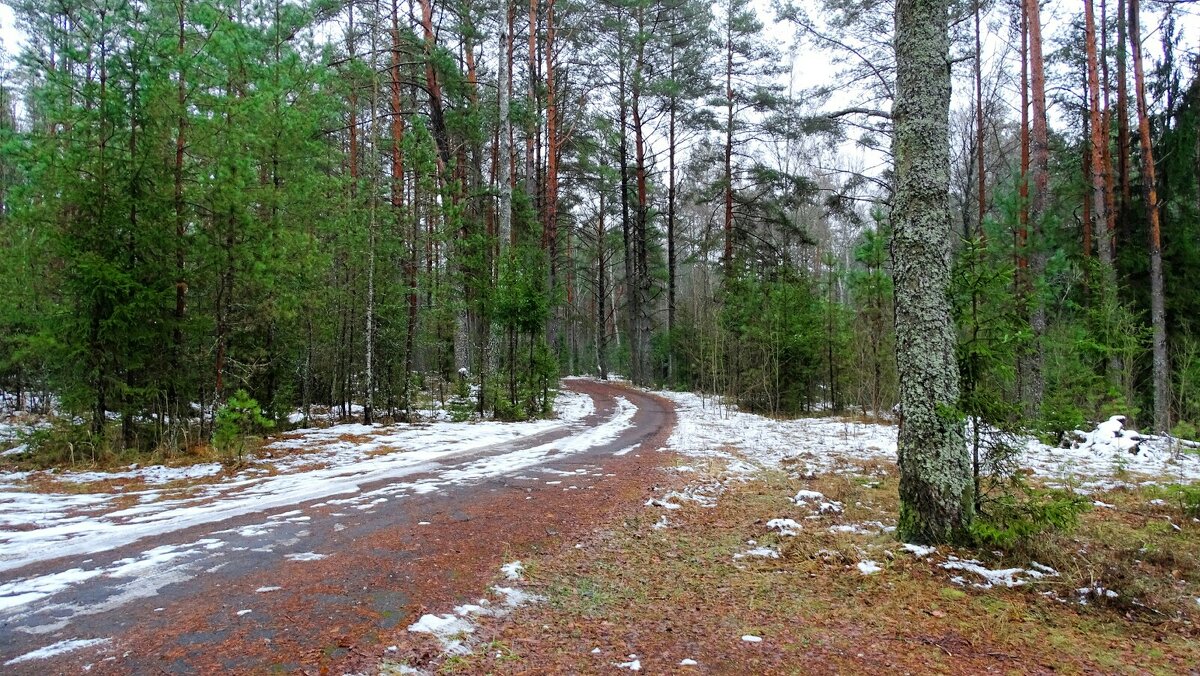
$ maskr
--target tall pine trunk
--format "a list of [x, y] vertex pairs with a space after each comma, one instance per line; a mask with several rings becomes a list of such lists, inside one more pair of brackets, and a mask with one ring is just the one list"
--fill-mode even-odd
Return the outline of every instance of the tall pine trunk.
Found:
[[1032, 289], [1032, 305], [1030, 321], [1033, 344], [1029, 347], [1025, 406], [1027, 415], [1036, 416], [1040, 414], [1045, 385], [1044, 376], [1044, 337], [1046, 329], [1046, 310], [1043, 297], [1037, 289], [1045, 273], [1047, 258], [1043, 234], [1048, 188], [1049, 156], [1044, 63], [1042, 47], [1039, 0], [1025, 0], [1029, 45], [1029, 60], [1032, 112], [1031, 144], [1030, 148], [1032, 158], [1031, 177], [1033, 188], [1029, 206], [1029, 219], [1032, 229], [1032, 245], [1030, 255], [1030, 285]]
[[1139, 0], [1129, 0], [1129, 38], [1132, 54], [1143, 184], [1143, 194], [1149, 219], [1149, 252], [1150, 256], [1153, 383], [1153, 422], [1156, 432], [1167, 432], [1169, 428], [1169, 376], [1165, 317], [1164, 286], [1159, 206], [1157, 198], [1155, 161], [1151, 141], [1142, 52], [1140, 40]]

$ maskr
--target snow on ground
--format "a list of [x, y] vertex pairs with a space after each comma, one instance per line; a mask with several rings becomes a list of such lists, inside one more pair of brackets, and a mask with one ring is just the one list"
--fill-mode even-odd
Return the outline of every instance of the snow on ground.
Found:
[[505, 575], [507, 580], [518, 580], [522, 579], [524, 572], [524, 568], [521, 561], [515, 561], [504, 564], [501, 568], [501, 570]]
[[[972, 586], [982, 589], [989, 589], [995, 586], [1014, 587], [1024, 585], [1033, 580], [1038, 580], [1048, 577], [1056, 577], [1060, 574], [1052, 568], [1034, 562], [1030, 564], [1029, 568], [1013, 568], [993, 570], [985, 567], [981, 562], [974, 560], [963, 560], [953, 556], [949, 556], [947, 561], [941, 564], [942, 568], [952, 571], [964, 571], [979, 577], [983, 581], [972, 583]], [[959, 575], [950, 579], [957, 584], [966, 585], [968, 581]]]
[[[21, 490], [25, 474], [0, 472], [0, 572], [64, 556], [99, 553], [149, 537], [323, 499], [319, 504], [370, 511], [394, 498], [431, 492], [533, 467], [608, 443], [631, 425], [636, 406], [619, 397], [614, 415], [588, 428], [580, 422], [594, 412], [590, 396], [561, 393], [562, 415], [559, 419], [526, 423], [442, 423], [418, 426], [371, 427], [350, 425], [289, 435], [272, 446], [315, 447], [314, 453], [294, 454], [182, 491], [153, 488], [102, 493], [38, 493]], [[300, 563], [325, 557], [302, 546], [312, 517], [297, 508], [234, 528], [214, 531], [191, 542], [158, 546], [109, 563], [87, 560], [68, 570], [8, 579], [0, 587], [0, 612], [4, 621], [21, 622], [20, 631], [37, 635], [60, 631], [76, 617], [109, 611], [137, 599], [155, 596], [163, 587], [223, 568], [242, 553], [282, 557]], [[56, 594], [94, 578], [104, 578], [113, 592], [100, 601], [85, 605], [55, 599]], [[515, 588], [496, 588], [507, 606], [530, 601], [531, 596]], [[494, 444], [499, 452], [474, 459], [468, 455]], [[539, 435], [562, 431], [567, 437], [539, 442]], [[130, 468], [149, 477], [160, 469]], [[312, 470], [313, 456], [322, 457], [324, 466]], [[534, 444], [526, 449], [512, 443], [522, 438]], [[263, 586], [260, 594], [279, 590], [279, 586]], [[374, 482], [383, 487], [367, 489]]]
[[[479, 616], [502, 617], [521, 606], [542, 601], [543, 597], [512, 587], [492, 586], [490, 591], [502, 599], [498, 604], [486, 599], [479, 599], [477, 603], [463, 604], [455, 607], [452, 613], [440, 614], [425, 614], [407, 628], [409, 632], [430, 634], [438, 641], [444, 653], [452, 655], [469, 653], [472, 647], [470, 638], [477, 626], [473, 618]], [[509, 579], [513, 579], [511, 574], [513, 563], [501, 566], [501, 571]]]
[[5, 666], [36, 660], [43, 660], [77, 650], [106, 644], [110, 642], [111, 638], [100, 638], [98, 639], [73, 639], [61, 641], [56, 643], [22, 655], [4, 662]]
[[767, 521], [767, 526], [768, 530], [773, 530], [778, 531], [781, 536], [796, 536], [802, 528], [800, 524], [791, 518], [775, 518]]
[[[686, 488], [651, 498], [645, 505], [677, 510], [683, 506], [683, 497], [700, 493], [710, 507], [730, 483], [744, 481], [765, 469], [784, 469], [798, 479], [831, 474], [862, 475], [865, 462], [896, 462], [896, 427], [830, 416], [780, 420], [742, 412], [716, 398], [689, 393], [660, 392], [675, 403], [677, 425], [666, 446], [689, 458], [713, 461], [724, 468], [713, 478], [701, 479], [691, 464], [675, 469], [692, 482]], [[1052, 486], [1068, 487], [1081, 492], [1101, 491], [1127, 485], [1200, 481], [1200, 444], [1126, 430], [1124, 417], [1116, 416], [1087, 431], [1074, 431], [1062, 447], [1049, 446], [1031, 438], [1018, 441], [1020, 465]], [[1020, 586], [1058, 576], [1058, 571], [1034, 562], [1023, 568], [990, 569], [980, 562], [951, 557], [934, 563], [950, 573], [952, 583], [982, 589]], [[896, 529], [875, 520], [858, 524], [840, 523], [843, 505], [814, 490], [801, 490], [790, 500], [809, 520], [834, 521], [825, 527], [832, 533], [849, 536], [873, 536]], [[770, 519], [765, 528], [779, 537], [795, 536], [802, 526], [791, 518]], [[885, 570], [861, 549], [857, 569], [863, 575], [877, 575]], [[902, 543], [901, 549], [918, 559], [936, 555], [936, 548]], [[755, 550], [733, 553], [735, 560], [755, 555], [769, 556], [776, 551], [764, 546]], [[1107, 590], [1080, 590], [1081, 602], [1105, 594]], [[878, 545], [866, 544], [866, 550], [878, 549]]]
[[96, 471], [74, 472], [70, 471], [58, 473], [50, 471], [45, 473], [59, 481], [79, 484], [118, 479], [139, 479], [149, 485], [163, 484], [177, 481], [203, 478], [213, 476], [220, 473], [223, 467], [220, 463], [205, 463], [179, 467], [168, 467], [160, 465], [141, 467], [135, 464], [125, 471], [109, 472]]
[[[42, 560], [77, 554], [101, 552], [156, 535], [323, 498], [342, 497], [331, 504], [352, 503], [364, 511], [394, 495], [427, 493], [540, 464], [554, 453], [557, 458], [578, 453], [611, 440], [630, 426], [636, 407], [620, 397], [614, 417], [587, 429], [580, 422], [595, 410], [588, 396], [563, 391], [560, 395], [562, 418], [522, 423], [436, 423], [427, 425], [369, 426], [356, 424], [296, 431], [267, 446], [266, 450], [314, 449], [260, 462], [256, 466], [188, 492], [170, 493], [155, 488], [108, 493], [35, 493], [22, 490], [29, 473], [0, 472], [0, 572]], [[579, 428], [579, 433], [563, 439], [489, 456], [448, 469], [442, 464], [487, 447], [498, 446], [566, 428]], [[176, 479], [186, 472], [207, 477], [213, 466], [203, 465], [176, 473], [168, 468], [136, 468], [116, 474]], [[54, 476], [61, 480], [96, 481], [99, 473], [62, 473]], [[383, 488], [364, 492], [363, 485], [392, 479], [393, 483]], [[432, 477], [410, 482], [394, 482], [406, 476], [432, 473]], [[115, 505], [119, 498], [126, 506]]]
[[[896, 426], [861, 422], [838, 417], [819, 417], [779, 420], [740, 411], [717, 398], [679, 392], [660, 392], [676, 404], [677, 427], [666, 445], [685, 456], [726, 461], [729, 476], [747, 476], [762, 468], [780, 468], [785, 462], [800, 475], [816, 475], [838, 472], [865, 461], [879, 460], [894, 461], [896, 456]], [[1168, 481], [1200, 481], [1200, 457], [1193, 442], [1183, 442], [1166, 437], [1139, 434], [1124, 428], [1124, 417], [1116, 416], [1089, 432], [1077, 431], [1071, 436], [1073, 443], [1067, 448], [1048, 446], [1030, 438], [1024, 442], [1020, 464], [1052, 483], [1069, 484], [1083, 490], [1101, 490], [1125, 483]], [[797, 496], [797, 500], [811, 500], [817, 496]]]
[[882, 571], [882, 567], [877, 562], [870, 560], [862, 560], [857, 563], [857, 569], [864, 575], [871, 575]]

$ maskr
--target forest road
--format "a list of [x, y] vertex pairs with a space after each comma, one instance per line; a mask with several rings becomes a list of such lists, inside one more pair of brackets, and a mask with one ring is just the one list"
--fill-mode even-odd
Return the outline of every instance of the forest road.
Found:
[[[572, 546], [606, 520], [642, 505], [671, 456], [660, 452], [675, 424], [670, 401], [618, 384], [576, 379], [564, 381], [564, 387], [591, 397], [596, 410], [581, 420], [425, 466], [421, 475], [403, 477], [405, 489], [388, 494], [396, 480], [364, 485], [351, 499], [318, 498], [144, 538], [109, 551], [71, 555], [0, 572], [0, 587], [13, 580], [82, 578], [35, 602], [14, 607], [0, 603], [0, 672], [8, 674], [341, 673], [369, 670], [395, 645], [403, 652], [433, 654], [437, 646], [427, 637], [405, 629], [424, 613], [448, 613], [454, 605], [479, 598], [500, 576], [500, 565], [528, 554]], [[525, 451], [526, 464], [505, 461]]]

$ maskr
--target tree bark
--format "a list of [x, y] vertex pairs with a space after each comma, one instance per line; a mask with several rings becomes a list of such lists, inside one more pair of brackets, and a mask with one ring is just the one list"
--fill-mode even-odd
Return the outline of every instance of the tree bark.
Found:
[[[678, 96], [673, 92], [670, 97], [668, 108], [668, 169], [667, 204], [667, 229], [666, 233], [668, 281], [667, 296], [668, 362], [667, 376], [669, 384], [674, 384], [675, 379], [674, 346], [676, 339], [674, 334], [676, 315], [676, 255], [675, 232], [676, 175], [676, 112]], [[675, 47], [672, 45], [670, 57], [670, 76], [673, 81], [676, 77], [676, 60]]]
[[1047, 258], [1043, 237], [1043, 223], [1047, 201], [1049, 160], [1048, 135], [1044, 64], [1042, 46], [1039, 0], [1025, 0], [1028, 26], [1032, 119], [1032, 137], [1031, 144], [1033, 189], [1030, 204], [1030, 221], [1033, 232], [1033, 244], [1030, 256], [1030, 267], [1033, 304], [1030, 321], [1032, 344], [1030, 349], [1025, 406], [1027, 416], [1039, 416], [1044, 392], [1044, 336], [1046, 329], [1046, 312], [1044, 300], [1036, 288], [1045, 273]]
[[1131, 194], [1128, 167], [1130, 152], [1130, 134], [1128, 114], [1127, 55], [1127, 0], [1118, 0], [1117, 15], [1117, 100], [1115, 113], [1117, 117], [1117, 169], [1119, 188], [1119, 197], [1114, 235], [1114, 250], [1121, 230], [1125, 227], [1124, 223]]
[[1097, 256], [1100, 263], [1102, 276], [1101, 282], [1106, 288], [1114, 282], [1111, 240], [1106, 236], [1108, 223], [1103, 148], [1105, 144], [1105, 129], [1101, 117], [1100, 77], [1097, 52], [1093, 0], [1084, 0], [1085, 20], [1085, 47], [1087, 67], [1087, 81], [1090, 139], [1090, 154], [1089, 161], [1092, 205], [1091, 209], [1092, 231], [1099, 234], [1097, 241]]
[[725, 79], [726, 119], [724, 154], [724, 231], [725, 239], [724, 244], [723, 261], [726, 277], [730, 275], [733, 259], [733, 190], [732, 157], [734, 126], [734, 92], [732, 86], [733, 58], [734, 53], [732, 16], [733, 10], [731, 6], [727, 10], [729, 14], [726, 18], [726, 39], [725, 43], [726, 57]]
[[974, 0], [975, 48], [974, 71], [975, 79], [976, 113], [975, 118], [976, 128], [977, 190], [977, 212], [976, 235], [984, 242], [984, 221], [987, 208], [986, 191], [985, 133], [984, 124], [981, 38], [981, 0]]
[[895, 45], [897, 60], [897, 91], [894, 105], [896, 193], [893, 215], [893, 263], [895, 278], [897, 353], [902, 415], [898, 444], [901, 507], [897, 535], [906, 542], [949, 542], [962, 539], [974, 515], [971, 464], [963, 434], [963, 422], [958, 412], [958, 375], [955, 357], [955, 337], [947, 293], [950, 275], [949, 174], [948, 146], [950, 89], [948, 10], [946, 0], [898, 0], [895, 12]]
[[1146, 97], [1143, 59], [1140, 39], [1139, 0], [1129, 0], [1129, 38], [1132, 54], [1143, 183], [1143, 193], [1149, 220], [1149, 252], [1150, 256], [1153, 383], [1153, 423], [1156, 432], [1164, 433], [1169, 431], [1169, 378], [1165, 313], [1165, 302], [1159, 205], [1157, 199], [1155, 163], [1151, 141], [1148, 108]]
[[508, 31], [509, 0], [499, 0], [498, 75], [498, 100], [499, 116], [497, 178], [499, 195], [498, 216], [498, 232], [499, 245], [502, 250], [511, 244], [512, 234], [512, 192], [510, 159], [511, 155], [510, 87], [511, 49]]

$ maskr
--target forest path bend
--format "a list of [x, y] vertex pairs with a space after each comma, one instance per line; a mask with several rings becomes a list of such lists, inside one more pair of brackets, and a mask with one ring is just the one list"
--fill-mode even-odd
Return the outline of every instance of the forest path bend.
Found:
[[301, 493], [275, 504], [264, 498], [257, 512], [238, 508], [220, 519], [212, 511], [199, 523], [144, 536], [104, 551], [75, 551], [80, 545], [39, 552], [30, 564], [0, 571], [0, 670], [8, 673], [187, 673], [345, 670], [374, 663], [387, 643], [426, 609], [443, 613], [450, 605], [479, 596], [506, 560], [583, 536], [608, 514], [637, 503], [650, 492], [666, 454], [648, 452], [662, 448], [675, 425], [671, 402], [636, 389], [584, 379], [568, 379], [564, 388], [590, 397], [595, 410], [578, 420], [525, 436], [438, 457], [376, 479], [368, 473], [352, 488], [331, 492], [315, 484], [306, 500]]

